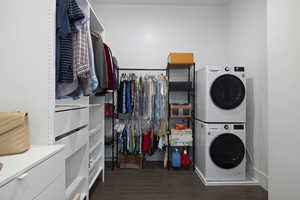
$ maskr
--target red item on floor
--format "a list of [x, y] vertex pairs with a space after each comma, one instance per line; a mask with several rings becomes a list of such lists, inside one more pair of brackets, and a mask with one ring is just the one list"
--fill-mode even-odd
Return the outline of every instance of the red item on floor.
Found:
[[142, 147], [142, 151], [144, 152], [148, 152], [150, 150], [151, 146], [151, 132], [149, 132], [151, 131], [147, 132], [147, 134], [143, 136]]
[[189, 156], [187, 152], [187, 150], [184, 150], [181, 156], [181, 166], [184, 167], [189, 167], [190, 165], [190, 161]]

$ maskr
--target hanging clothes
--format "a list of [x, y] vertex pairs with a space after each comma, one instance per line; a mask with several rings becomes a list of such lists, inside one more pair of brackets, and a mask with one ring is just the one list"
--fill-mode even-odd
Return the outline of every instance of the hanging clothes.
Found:
[[[96, 74], [95, 63], [94, 59], [95, 59], [93, 50], [93, 46], [91, 34], [89, 34], [87, 35], [88, 45], [88, 53], [89, 57], [90, 73], [90, 80], [91, 78], [90, 86], [93, 92], [95, 92], [98, 87], [99, 82]], [[88, 26], [88, 33], [92, 32], [91, 31], [90, 26]], [[90, 24], [90, 19], [88, 23]]]
[[89, 79], [90, 77], [90, 70], [89, 59], [88, 40], [88, 28], [89, 24], [88, 23], [84, 23], [81, 27], [78, 32], [74, 34], [73, 38], [74, 54], [74, 65], [79, 79]]
[[132, 103], [131, 88], [131, 81], [128, 80], [124, 83], [126, 83], [126, 113], [131, 113], [132, 111]]
[[124, 99], [123, 94], [125, 82], [123, 81], [120, 82], [120, 86], [119, 88], [117, 97], [118, 101], [116, 102], [118, 102], [117, 107], [117, 112], [120, 113], [124, 113], [123, 111], [123, 107]]
[[76, 90], [79, 86], [79, 81], [77, 77], [76, 66], [72, 63], [74, 63], [74, 56], [73, 37], [81, 28], [80, 26], [84, 21], [85, 16], [77, 4], [75, 0], [58, 0], [57, 2], [56, 33], [57, 31], [56, 46], [56, 82], [57, 80], [56, 89], [56, 94], [57, 98], [64, 98], [69, 95]]
[[114, 89], [116, 90], [119, 89], [119, 81], [116, 75], [117, 73], [117, 69], [119, 68], [117, 58], [114, 56], [112, 56], [113, 66], [114, 83], [115, 84], [114, 87], [115, 85]]
[[105, 54], [103, 46], [103, 41], [101, 35], [93, 32], [91, 36], [92, 36], [92, 40], [94, 56], [95, 69], [97, 78], [99, 82], [99, 84], [96, 90], [96, 93], [101, 93], [105, 92], [108, 87], [107, 70], [105, 56]]
[[104, 44], [104, 49], [107, 67], [108, 81], [108, 88], [106, 89], [110, 90], [114, 90], [115, 88], [113, 69], [113, 63], [111, 51], [109, 47], [104, 43], [103, 46]]
[[89, 9], [83, 8], [87, 15], [85, 15], [75, 0], [56, 0], [56, 82], [56, 98], [59, 99], [69, 98], [78, 99], [81, 95], [90, 96], [94, 94], [101, 95], [109, 89], [114, 90], [117, 84], [116, 83], [115, 66], [118, 66], [114, 62], [111, 50], [107, 45], [103, 43], [100, 33], [90, 31], [94, 27], [89, 16]]
[[159, 149], [163, 150], [167, 144], [168, 114], [168, 104], [167, 100], [168, 90], [167, 86], [168, 86], [167, 78], [164, 76], [160, 76], [156, 77], [152, 76], [138, 77], [133, 74], [125, 75], [127, 74], [122, 74], [120, 85], [118, 92], [118, 112], [120, 113], [129, 115], [129, 119], [126, 122], [128, 125], [126, 141], [127, 147], [127, 153], [132, 153], [137, 154], [142, 153], [152, 155]]
[[91, 72], [89, 59], [88, 38], [88, 28], [89, 24], [88, 23], [84, 23], [79, 30], [74, 36], [73, 38], [74, 54], [74, 61], [73, 65], [75, 66], [76, 72], [81, 84], [79, 85], [82, 87], [78, 87], [77, 91], [80, 95], [80, 91], [82, 91], [84, 96], [89, 96], [93, 94], [93, 92], [91, 86], [91, 76], [90, 78]]
[[82, 21], [85, 17], [83, 13], [77, 4], [76, 0], [57, 0], [56, 29], [57, 34], [56, 43], [56, 80], [59, 82], [73, 82], [74, 78], [73, 61], [73, 34], [78, 31], [76, 25]]

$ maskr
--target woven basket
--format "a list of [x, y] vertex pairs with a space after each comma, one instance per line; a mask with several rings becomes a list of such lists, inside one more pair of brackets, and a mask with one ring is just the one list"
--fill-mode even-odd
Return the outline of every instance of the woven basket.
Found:
[[30, 148], [30, 141], [28, 123], [28, 114], [26, 113], [18, 112], [15, 112], [11, 113], [0, 113], [0, 155], [8, 155], [22, 153], [26, 151]]

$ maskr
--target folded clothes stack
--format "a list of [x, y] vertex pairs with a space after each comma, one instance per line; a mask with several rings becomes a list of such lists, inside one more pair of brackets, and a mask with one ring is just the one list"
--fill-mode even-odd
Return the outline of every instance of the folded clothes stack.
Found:
[[187, 129], [181, 130], [171, 129], [170, 141], [170, 145], [173, 146], [192, 146], [193, 140], [192, 133], [192, 129]]
[[171, 135], [178, 134], [191, 134], [192, 136], [192, 129], [182, 129], [184, 130], [171, 129]]

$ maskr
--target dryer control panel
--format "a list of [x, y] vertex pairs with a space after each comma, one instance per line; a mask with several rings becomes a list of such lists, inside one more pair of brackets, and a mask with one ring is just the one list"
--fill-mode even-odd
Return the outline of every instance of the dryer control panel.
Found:
[[245, 70], [245, 68], [243, 67], [236, 67], [238, 66], [234, 67], [234, 71], [237, 72], [244, 72]]

